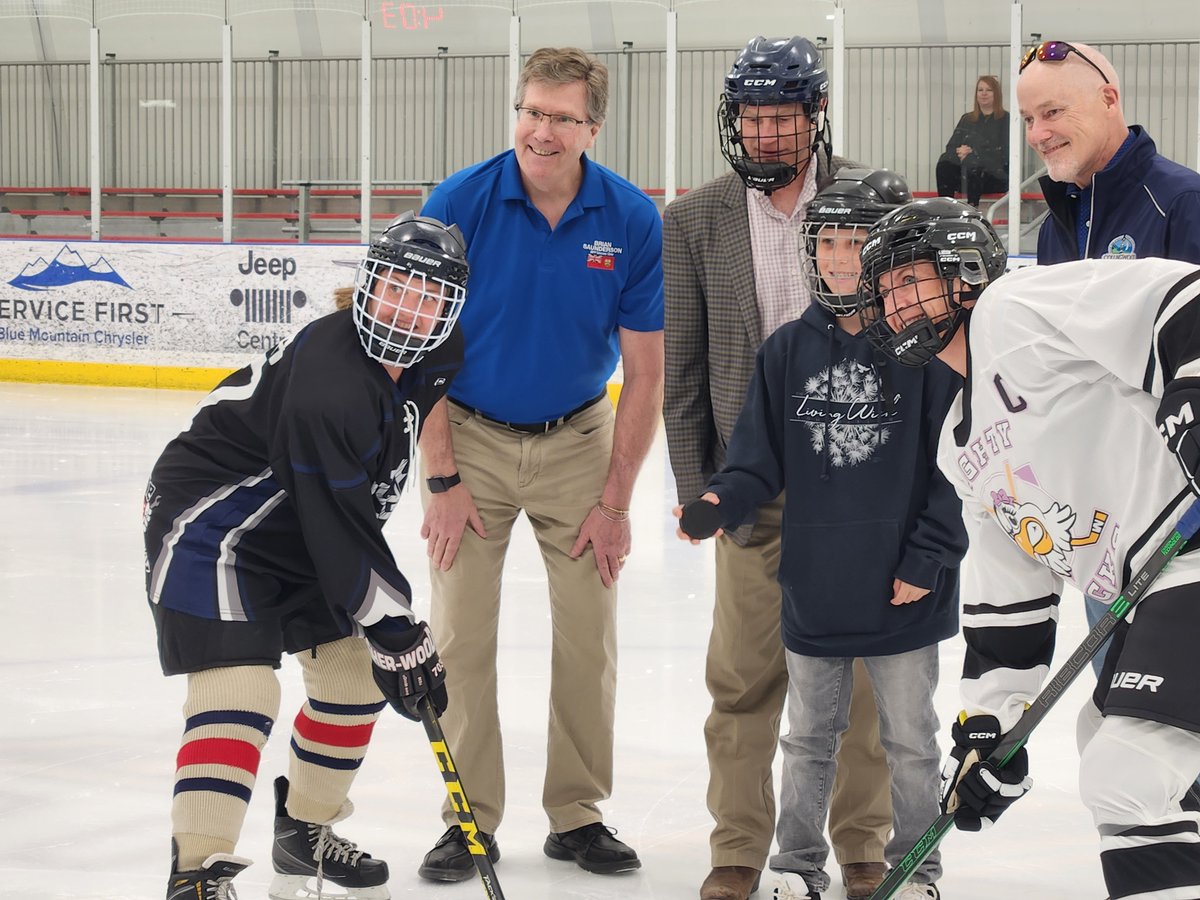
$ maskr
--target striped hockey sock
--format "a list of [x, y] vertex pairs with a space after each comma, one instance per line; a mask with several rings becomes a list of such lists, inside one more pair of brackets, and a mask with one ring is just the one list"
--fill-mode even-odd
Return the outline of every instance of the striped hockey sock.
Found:
[[233, 854], [255, 782], [261, 753], [278, 713], [281, 692], [273, 670], [267, 666], [222, 667], [188, 675], [188, 696], [184, 706], [185, 726], [177, 763], [172, 812], [173, 834], [178, 846], [178, 871], [197, 870], [212, 853]]

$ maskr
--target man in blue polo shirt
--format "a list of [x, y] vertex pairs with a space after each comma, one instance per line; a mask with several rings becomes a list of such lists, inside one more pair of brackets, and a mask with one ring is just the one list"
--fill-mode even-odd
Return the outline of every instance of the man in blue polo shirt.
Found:
[[[543, 49], [531, 54], [518, 83], [514, 149], [455, 174], [434, 190], [423, 212], [457, 224], [467, 239], [472, 299], [461, 315], [467, 357], [448, 398], [432, 410], [423, 435], [425, 522], [433, 585], [431, 624], [448, 674], [449, 705], [442, 722], [468, 790], [484, 844], [494, 860], [500, 858], [494, 837], [503, 815], [505, 797], [496, 665], [501, 576], [512, 524], [524, 510], [546, 562], [553, 632], [548, 755], [542, 802], [551, 826], [544, 853], [603, 875], [639, 868], [638, 855], [604, 826], [598, 804], [611, 794], [616, 670], [615, 585], [631, 545], [629, 509], [634, 482], [661, 415], [663, 376], [661, 221], [655, 206], [639, 189], [584, 156], [601, 128], [607, 107], [607, 69], [580, 49]], [[474, 869], [455, 815], [447, 803], [442, 816], [449, 828], [426, 857], [418, 873], [433, 881], [469, 879]], [[625, 382], [616, 416], [605, 391], [620, 355]]]

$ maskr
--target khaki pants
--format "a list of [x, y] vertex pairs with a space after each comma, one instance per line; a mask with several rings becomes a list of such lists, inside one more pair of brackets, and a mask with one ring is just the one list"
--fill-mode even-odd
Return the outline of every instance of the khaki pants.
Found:
[[[616, 684], [616, 591], [602, 585], [590, 548], [576, 561], [568, 556], [583, 521], [599, 499], [606, 479], [611, 452], [614, 414], [611, 403], [601, 401], [546, 435], [522, 435], [450, 404], [452, 438], [459, 471], [476, 504], [488, 535], [485, 541], [468, 528], [449, 572], [432, 571], [432, 630], [447, 671], [449, 706], [441, 721], [480, 830], [495, 833], [504, 815], [505, 793], [502, 740], [498, 708], [496, 659], [502, 573], [513, 524], [522, 510], [530, 521], [546, 567], [552, 624], [552, 646], [547, 761], [542, 802], [553, 832], [565, 832], [603, 819], [597, 804], [611, 795], [613, 772], [613, 731]], [[540, 602], [541, 584], [515, 580], [510, 583], [508, 601], [523, 605]], [[447, 800], [442, 813], [447, 826], [458, 821]]]
[[[763, 869], [776, 827], [772, 765], [777, 747], [788, 679], [780, 630], [781, 595], [778, 580], [782, 500], [762, 507], [748, 546], [742, 547], [727, 538], [718, 539], [716, 549], [716, 601], [705, 676], [714, 704], [705, 726], [710, 773], [707, 805], [717, 823], [710, 840], [713, 866], [744, 866]], [[849, 726], [843, 737], [830, 807], [830, 834], [838, 863], [881, 862], [892, 823], [889, 769], [879, 741], [879, 723], [868, 676], [861, 662], [856, 660]]]

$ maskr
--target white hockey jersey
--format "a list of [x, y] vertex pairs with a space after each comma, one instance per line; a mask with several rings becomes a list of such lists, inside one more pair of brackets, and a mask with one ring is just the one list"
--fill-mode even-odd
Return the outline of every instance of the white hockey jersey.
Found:
[[[1186, 262], [1149, 260], [1091, 260], [1015, 270], [987, 288], [969, 320], [969, 379], [943, 425], [938, 463], [961, 495], [970, 542], [963, 579], [963, 628], [968, 647], [960, 691], [967, 712], [996, 714], [1003, 730], [1010, 729], [1049, 673], [1060, 592], [1064, 582], [1108, 603], [1168, 534], [1194, 498], [1176, 461], [1157, 430], [1155, 414], [1165, 386], [1176, 378], [1200, 376], [1200, 269]], [[1200, 580], [1199, 553], [1175, 559], [1155, 583], [1156, 590]]]

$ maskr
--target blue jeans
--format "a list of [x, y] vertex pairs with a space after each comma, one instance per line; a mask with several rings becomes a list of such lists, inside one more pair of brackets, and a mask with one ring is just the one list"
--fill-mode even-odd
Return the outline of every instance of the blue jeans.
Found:
[[[781, 798], [777, 827], [778, 852], [768, 862], [773, 871], [799, 873], [812, 890], [827, 891], [831, 880], [824, 870], [829, 853], [824, 831], [840, 739], [848, 725], [853, 659], [803, 656], [787, 650], [786, 657], [789, 679], [787, 710], [789, 732], [780, 739], [783, 758]], [[881, 741], [891, 769], [894, 833], [883, 854], [889, 863], [896, 865], [939, 814], [940, 756], [936, 738], [938, 724], [932, 700], [938, 679], [937, 645], [904, 653], [864, 658], [879, 712]], [[941, 876], [940, 853], [935, 850], [915, 872], [914, 881], [932, 883]]]

